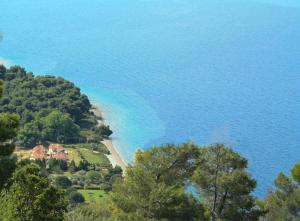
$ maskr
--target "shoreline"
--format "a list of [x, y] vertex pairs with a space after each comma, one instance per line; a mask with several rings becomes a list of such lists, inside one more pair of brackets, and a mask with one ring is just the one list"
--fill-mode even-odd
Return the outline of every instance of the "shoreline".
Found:
[[121, 167], [124, 173], [125, 171], [127, 166], [120, 154], [117, 151], [113, 144], [113, 140], [111, 139], [104, 139], [104, 140], [100, 142], [105, 145], [110, 152], [110, 155], [107, 155], [108, 158], [113, 166], [115, 166], [117, 165]]
[[[104, 140], [100, 142], [105, 145], [109, 151], [110, 153], [110, 155], [106, 155], [107, 157], [110, 161], [113, 166], [115, 166], [117, 165], [121, 167], [123, 171], [123, 173], [126, 169], [127, 165], [122, 157], [117, 150], [113, 143], [113, 139], [107, 138], [109, 139], [104, 139]], [[92, 102], [92, 106], [91, 110], [95, 115], [98, 119], [98, 124], [101, 124], [105, 122], [105, 120], [103, 116], [103, 110], [100, 105], [96, 104], [94, 103], [96, 102]]]

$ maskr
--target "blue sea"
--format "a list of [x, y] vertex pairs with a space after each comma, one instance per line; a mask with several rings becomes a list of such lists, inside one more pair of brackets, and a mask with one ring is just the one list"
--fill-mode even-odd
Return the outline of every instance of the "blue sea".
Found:
[[178, 143], [191, 140], [202, 145], [218, 142], [224, 142], [249, 159], [249, 170], [258, 181], [256, 195], [263, 196], [272, 185], [275, 177], [280, 171], [288, 172], [293, 165], [300, 160], [300, 0], [86, 0], [0, 0], [0, 32], [2, 36], [0, 44], [0, 58], [4, 59], [10, 64], [19, 64], [38, 74], [56, 74], [74, 82], [97, 103], [101, 105], [105, 112], [105, 118], [114, 130], [115, 145], [127, 162], [132, 162], [135, 150], [165, 143]]

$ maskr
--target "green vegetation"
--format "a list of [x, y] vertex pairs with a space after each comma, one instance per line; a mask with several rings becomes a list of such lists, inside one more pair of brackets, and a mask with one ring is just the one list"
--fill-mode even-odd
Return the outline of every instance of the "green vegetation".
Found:
[[46, 175], [43, 175], [40, 171], [39, 167], [33, 164], [29, 164], [17, 169], [12, 178], [12, 185], [1, 193], [0, 202], [0, 216], [1, 220], [13, 221], [14, 220], [24, 220], [56, 221], [63, 220], [63, 215], [66, 210], [67, 202], [62, 191], [51, 185], [49, 180]]
[[115, 220], [166, 220], [187, 221], [206, 220], [205, 209], [201, 203], [190, 194], [185, 191], [185, 183], [192, 171], [192, 167], [189, 165], [196, 155], [198, 151], [188, 144], [178, 148], [172, 145], [168, 145], [160, 147], [155, 147], [146, 151], [138, 151], [136, 154], [136, 160], [134, 165], [127, 167], [126, 176], [124, 180], [118, 180], [114, 185], [112, 193], [113, 211], [113, 216]]
[[88, 163], [99, 165], [101, 167], [109, 167], [110, 163], [108, 159], [105, 155], [98, 152], [93, 151], [88, 149], [82, 148], [80, 149], [78, 149], [78, 151], [86, 161], [90, 162]]
[[[17, 128], [19, 123], [19, 116], [15, 114], [1, 113], [0, 114], [0, 190], [4, 187], [7, 181], [15, 169], [16, 167], [16, 159], [13, 154], [15, 147], [14, 142], [13, 144], [12, 139], [16, 136], [17, 132]], [[0, 79], [0, 98], [2, 95], [2, 89], [3, 83]], [[0, 74], [2, 73], [1, 66], [0, 68]]]
[[94, 151], [100, 152], [106, 154], [110, 154], [110, 153], [107, 149], [105, 145], [101, 143], [79, 143], [75, 144], [67, 144], [63, 146], [77, 149], [81, 148], [90, 149]]
[[111, 167], [110, 161], [108, 159], [105, 154], [107, 154], [107, 150], [106, 149], [102, 151], [102, 150], [99, 151], [91, 149], [88, 149], [84, 147], [80, 147], [83, 145], [73, 145], [66, 148], [64, 149], [66, 149], [68, 153], [68, 157], [70, 160], [71, 161], [73, 160], [76, 166], [79, 166], [81, 160], [82, 161], [86, 161], [90, 163], [90, 164], [94, 164], [99, 167], [103, 168], [107, 168]]
[[[235, 221], [246, 220], [250, 221], [261, 220], [265, 221], [270, 220], [288, 220], [292, 216], [294, 221], [298, 217], [300, 206], [299, 183], [299, 164], [292, 169], [292, 178], [287, 177], [283, 174], [279, 175], [276, 181], [277, 191], [269, 193], [268, 197], [264, 200], [255, 199], [251, 194], [257, 184], [246, 170], [247, 160], [231, 149], [221, 144], [217, 144], [205, 147], [200, 147], [192, 143], [186, 143], [181, 145], [167, 145], [155, 147], [145, 151], [138, 151], [134, 163], [128, 167], [124, 177], [120, 176], [120, 168], [116, 167], [109, 170], [96, 170], [91, 167], [87, 170], [79, 170], [75, 172], [67, 172], [68, 176], [54, 176], [54, 183], [59, 187], [66, 189], [66, 197], [69, 201], [69, 211], [65, 216], [65, 220], [84, 220], [127, 221], [131, 220], [172, 221], [190, 220], [201, 221], [207, 220], [216, 221]], [[187, 184], [194, 186], [195, 190], [194, 194], [187, 192]], [[109, 187], [109, 183], [113, 183], [113, 188]]]
[[1, 113], [0, 116], [0, 190], [2, 189], [5, 183], [10, 176], [14, 170], [16, 166], [16, 158], [12, 154], [14, 151], [15, 147], [14, 143], [11, 142], [11, 139], [15, 137], [19, 120], [19, 118], [16, 114]]
[[[115, 220], [108, 218], [110, 217], [109, 206], [107, 203], [103, 204], [92, 203], [87, 205], [85, 204], [77, 206], [75, 209], [65, 214], [65, 221], [115, 221]], [[144, 220], [139, 220], [142, 221]]]
[[91, 190], [81, 189], [77, 191], [79, 192], [83, 195], [86, 202], [91, 203], [97, 203], [99, 204], [107, 202], [109, 195], [103, 190]]
[[222, 220], [226, 221], [239, 220], [257, 220], [261, 216], [263, 212], [255, 206], [255, 199], [251, 196], [251, 192], [256, 188], [256, 182], [245, 169], [247, 168], [247, 160], [232, 150], [225, 147], [224, 145], [218, 144], [199, 149], [198, 157], [196, 157], [196, 169], [193, 174], [192, 181], [199, 187], [200, 197], [203, 197], [205, 207], [209, 210], [212, 220]]
[[59, 77], [47, 76], [39, 76], [35, 77], [31, 72], [26, 72], [25, 69], [18, 66], [14, 66], [8, 69], [0, 64], [0, 79], [4, 80], [3, 92], [3, 96], [0, 101], [0, 112], [18, 113], [21, 117], [20, 124], [21, 128], [16, 139], [17, 144], [21, 146], [31, 148], [37, 144], [50, 142], [67, 143], [98, 143], [104, 138], [110, 136], [112, 132], [108, 126], [103, 125], [97, 126], [97, 117], [90, 111], [91, 105], [87, 97], [81, 93], [79, 89], [74, 84]]
[[31, 154], [31, 150], [25, 149], [18, 149], [14, 151], [14, 154], [17, 156], [18, 160], [24, 160], [29, 159]]
[[65, 189], [72, 186], [72, 182], [67, 178], [69, 177], [63, 176], [59, 176], [55, 177], [55, 185], [57, 186]]
[[68, 156], [71, 161], [74, 161], [75, 165], [79, 165], [79, 164], [81, 160], [81, 155], [80, 155], [78, 150], [75, 148], [66, 148], [67, 152], [68, 152]]
[[73, 191], [69, 193], [69, 200], [70, 204], [78, 204], [83, 203], [85, 202], [85, 198], [81, 193], [76, 191]]
[[265, 200], [261, 202], [261, 206], [267, 211], [266, 216], [261, 221], [285, 221], [287, 220], [296, 221], [300, 220], [300, 182], [299, 178], [300, 170], [300, 164], [296, 164], [292, 169], [291, 174], [292, 172], [292, 177], [288, 177], [283, 173], [279, 173], [275, 181], [275, 187], [276, 187], [275, 191], [270, 191], [267, 196]]

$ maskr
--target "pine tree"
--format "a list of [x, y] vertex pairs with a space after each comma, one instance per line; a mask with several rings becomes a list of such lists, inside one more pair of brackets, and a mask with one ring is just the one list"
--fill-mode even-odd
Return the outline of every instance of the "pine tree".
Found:
[[19, 220], [20, 221], [62, 221], [64, 212], [66, 211], [67, 203], [63, 191], [58, 189], [52, 185], [46, 175], [42, 174], [39, 167], [35, 164], [28, 164], [17, 169], [12, 177], [12, 185], [6, 190], [2, 191], [0, 201], [0, 220], [11, 221]]
[[[16, 158], [13, 154], [15, 147], [14, 142], [13, 144], [12, 139], [16, 136], [18, 124], [19, 122], [19, 116], [15, 114], [4, 113], [0, 113], [0, 190], [3, 188], [6, 183], [8, 179], [16, 168]], [[0, 97], [2, 94], [2, 89], [3, 83], [0, 79]]]

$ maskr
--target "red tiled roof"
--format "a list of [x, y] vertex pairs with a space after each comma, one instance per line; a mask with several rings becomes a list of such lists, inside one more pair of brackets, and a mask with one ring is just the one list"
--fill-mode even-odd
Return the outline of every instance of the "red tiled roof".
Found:
[[67, 160], [68, 158], [67, 154], [63, 152], [59, 152], [61, 153], [58, 153], [51, 156], [56, 159], [60, 159]]
[[64, 150], [63, 146], [60, 144], [50, 144], [49, 149], [52, 149], [54, 151], [59, 151]]
[[45, 147], [42, 145], [37, 145], [39, 146], [35, 146], [33, 149], [34, 152], [38, 151], [39, 152], [46, 152], [47, 151], [46, 147]]
[[47, 148], [42, 145], [39, 145], [33, 148], [31, 155], [31, 158], [36, 159], [43, 159], [52, 158], [64, 160], [68, 160], [68, 155], [62, 145], [58, 144], [51, 144], [49, 147], [49, 151], [50, 149], [53, 151], [50, 155], [48, 152]]
[[31, 157], [37, 159], [46, 159], [47, 157], [47, 151], [46, 147], [42, 146], [44, 145], [39, 145], [35, 147], [34, 147], [32, 152]]

